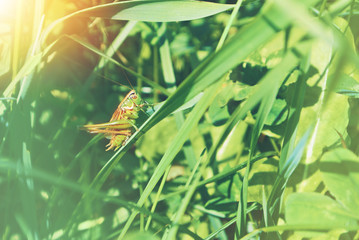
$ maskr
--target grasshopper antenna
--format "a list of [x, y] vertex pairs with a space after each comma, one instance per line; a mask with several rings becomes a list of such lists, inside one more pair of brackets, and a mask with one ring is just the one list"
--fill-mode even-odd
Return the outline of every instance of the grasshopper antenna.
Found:
[[[133, 90], [133, 89], [125, 85], [118, 82], [103, 75], [99, 74], [96, 74], [103, 78], [116, 84], [127, 88], [131, 90]], [[131, 86], [132, 88], [132, 85]]]

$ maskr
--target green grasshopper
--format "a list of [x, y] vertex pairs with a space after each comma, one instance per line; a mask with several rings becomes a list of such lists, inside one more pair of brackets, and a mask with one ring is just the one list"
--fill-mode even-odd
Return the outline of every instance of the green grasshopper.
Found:
[[119, 147], [124, 145], [128, 139], [133, 133], [133, 129], [138, 130], [137, 126], [135, 125], [136, 121], [139, 117], [139, 111], [143, 110], [142, 108], [148, 104], [132, 89], [120, 103], [115, 111], [112, 116], [109, 122], [105, 123], [86, 125], [83, 126], [88, 132], [93, 133], [103, 133], [111, 141], [105, 146], [108, 147], [106, 151], [113, 149], [116, 151]]

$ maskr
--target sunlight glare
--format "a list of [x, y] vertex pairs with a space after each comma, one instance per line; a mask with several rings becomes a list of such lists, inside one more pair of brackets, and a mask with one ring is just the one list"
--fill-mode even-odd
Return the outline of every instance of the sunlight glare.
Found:
[[13, 18], [14, 16], [14, 12], [16, 1], [8, 0], [0, 0], [0, 19], [3, 18]]

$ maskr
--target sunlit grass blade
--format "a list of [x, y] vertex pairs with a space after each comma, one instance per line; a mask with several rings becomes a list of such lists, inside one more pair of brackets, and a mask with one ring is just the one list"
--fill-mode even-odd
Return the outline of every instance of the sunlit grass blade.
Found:
[[[7, 98], [11, 97], [14, 92], [17, 85], [22, 79], [29, 75], [32, 75], [36, 68], [41, 63], [43, 56], [44, 56], [49, 53], [52, 48], [56, 43], [58, 41], [55, 41], [55, 42], [47, 47], [41, 52], [34, 55], [29, 56], [21, 68], [14, 77], [10, 84], [8, 85], [3, 93], [3, 97]], [[5, 109], [5, 105], [3, 105], [1, 101], [0, 104], [0, 113], [2, 113]], [[27, 79], [28, 82], [31, 79]]]
[[[167, 89], [171, 92], [175, 91], [176, 89], [176, 82], [175, 75], [172, 62], [171, 61], [171, 55], [169, 43], [168, 39], [166, 38], [164, 42], [160, 47], [159, 50], [162, 68], [164, 79], [167, 85]], [[188, 162], [191, 169], [196, 165], [196, 161], [197, 161], [193, 148], [190, 144], [183, 146], [183, 149], [186, 159]], [[176, 125], [177, 123], [178, 128], [180, 128], [184, 122], [185, 119], [184, 114], [182, 111], [178, 111], [173, 113], [176, 120]], [[188, 139], [189, 143], [191, 142]]]
[[[101, 59], [96, 67], [96, 69], [102, 69], [109, 61], [114, 59], [112, 57], [120, 47], [137, 24], [137, 21], [129, 21], [121, 30], [121, 31], [111, 43], [108, 47], [104, 55], [101, 55]], [[93, 49], [89, 49], [93, 51], [95, 50]], [[86, 44], [85, 47], [87, 46]]]
[[95, 17], [108, 18], [116, 20], [125, 20], [148, 21], [157, 22], [180, 21], [186, 21], [201, 18], [219, 13], [227, 10], [233, 7], [233, 5], [227, 4], [220, 4], [208, 2], [182, 1], [170, 1], [166, 0], [158, 1], [149, 1], [138, 0], [134, 1], [128, 1], [118, 2], [100, 5], [94, 7], [83, 9], [68, 15], [52, 23], [44, 32], [43, 37], [43, 41], [47, 38], [48, 34], [52, 31], [54, 27], [68, 19], [77, 16]]
[[270, 215], [269, 217], [275, 216], [274, 220], [278, 219], [278, 213], [283, 192], [290, 177], [298, 165], [301, 159], [308, 140], [312, 132], [310, 127], [294, 149], [289, 157], [286, 161], [282, 169], [281, 168], [279, 174], [277, 177], [273, 186], [273, 188], [268, 199], [268, 203], [267, 203]]
[[131, 1], [101, 5], [90, 9], [87, 9], [78, 13], [79, 15], [90, 16], [94, 16], [113, 19], [114, 20], [134, 20], [141, 21], [160, 22], [183, 21], [193, 20], [210, 16], [230, 9], [234, 6], [230, 4], [221, 4], [204, 1], [200, 2], [179, 0], [175, 1], [169, 1], [165, 0], [159, 1], [145, 1], [137, 0], [135, 1]]

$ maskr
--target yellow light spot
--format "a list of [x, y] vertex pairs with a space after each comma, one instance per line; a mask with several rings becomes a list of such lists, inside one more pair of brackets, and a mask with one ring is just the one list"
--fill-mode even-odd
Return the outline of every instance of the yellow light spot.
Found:
[[16, 1], [4, 0], [0, 0], [0, 22], [3, 19], [7, 19], [12, 18], [14, 17], [14, 13]]
[[84, 230], [92, 228], [103, 223], [104, 221], [104, 217], [101, 217], [99, 218], [91, 220], [88, 220], [83, 222], [78, 225], [78, 230]]

